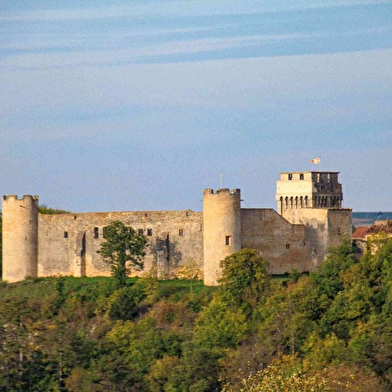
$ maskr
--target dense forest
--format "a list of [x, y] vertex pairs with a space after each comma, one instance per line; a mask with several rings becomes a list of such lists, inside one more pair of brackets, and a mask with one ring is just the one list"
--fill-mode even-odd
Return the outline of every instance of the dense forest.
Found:
[[201, 281], [184, 280], [158, 281], [152, 273], [138, 279], [128, 278], [124, 287], [118, 289], [114, 278], [56, 278], [32, 279], [16, 284], [1, 283], [0, 291], [0, 391], [194, 391], [392, 391], [392, 241], [385, 241], [378, 251], [356, 259], [350, 241], [345, 239], [338, 248], [331, 249], [328, 258], [317, 271], [308, 275], [301, 275], [295, 272], [285, 278], [270, 277], [266, 272], [267, 264], [254, 250], [244, 249], [222, 261], [223, 275], [220, 288], [204, 287]]

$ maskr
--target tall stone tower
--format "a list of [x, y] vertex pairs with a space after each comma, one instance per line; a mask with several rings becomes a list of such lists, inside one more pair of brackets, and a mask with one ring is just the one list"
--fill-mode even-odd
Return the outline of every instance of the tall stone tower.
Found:
[[315, 268], [323, 262], [327, 253], [329, 247], [335, 247], [340, 243], [342, 235], [346, 235], [351, 236], [352, 228], [352, 210], [342, 208], [343, 193], [342, 192], [342, 186], [338, 181], [338, 172], [312, 172], [282, 172], [280, 178], [277, 182], [276, 198], [278, 206], [278, 213], [292, 224], [301, 224], [305, 225], [306, 238], [306, 245], [308, 249], [308, 259], [310, 262], [307, 268], [311, 270]]
[[241, 249], [241, 210], [240, 206], [241, 198], [239, 189], [235, 189], [230, 192], [229, 189], [218, 189], [215, 194], [212, 189], [205, 189], [203, 195], [203, 217], [204, 237], [203, 241], [204, 257], [204, 283], [211, 286], [218, 285], [218, 280], [221, 278], [220, 261]]
[[[338, 180], [338, 172], [283, 172], [281, 178], [277, 182], [277, 186], [276, 199], [278, 203], [278, 213], [290, 221], [295, 219], [296, 211], [305, 208], [341, 208], [343, 198], [342, 187]], [[295, 224], [300, 222], [291, 222]]]
[[10, 282], [20, 281], [28, 277], [37, 277], [38, 259], [38, 197], [34, 196], [24, 195], [21, 200], [15, 195], [3, 196], [2, 204], [3, 224], [2, 230], [3, 244], [3, 280]]

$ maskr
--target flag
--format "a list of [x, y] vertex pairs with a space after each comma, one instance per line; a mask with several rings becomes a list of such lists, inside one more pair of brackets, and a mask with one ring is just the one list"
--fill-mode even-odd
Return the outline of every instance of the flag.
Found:
[[310, 163], [316, 164], [320, 164], [321, 162], [321, 157], [317, 157], [319, 158], [315, 158], [310, 161]]

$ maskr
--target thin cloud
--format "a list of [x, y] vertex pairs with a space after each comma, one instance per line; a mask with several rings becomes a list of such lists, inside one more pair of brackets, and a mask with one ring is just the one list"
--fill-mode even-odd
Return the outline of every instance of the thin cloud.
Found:
[[58, 52], [60, 53], [30, 53], [14, 56], [0, 61], [0, 68], [9, 68], [16, 67], [21, 69], [25, 68], [27, 69], [43, 67], [62, 67], [112, 64], [118, 62], [122, 63], [139, 61], [158, 56], [163, 56], [183, 54], [192, 54], [202, 52], [212, 52], [225, 49], [240, 48], [257, 45], [264, 42], [280, 41], [310, 38], [323, 35], [318, 33], [295, 33], [291, 34], [276, 34], [256, 35], [232, 37], [199, 39], [168, 42], [164, 45], [160, 43], [152, 45], [125, 49], [97, 50], [75, 50], [70, 53]]
[[[116, 43], [106, 45], [106, 50], [98, 50], [94, 47], [88, 50], [84, 47], [77, 46], [77, 40], [64, 40], [68, 43], [58, 41], [42, 43], [35, 48], [34, 43], [25, 45], [17, 43], [13, 46], [9, 44], [7, 49], [31, 49], [32, 52], [24, 53], [17, 53], [0, 61], [0, 69], [38, 69], [80, 67], [91, 66], [108, 66], [129, 64], [137, 62], [144, 62], [164, 56], [174, 56], [213, 52], [237, 48], [242, 50], [253, 47], [258, 47], [275, 42], [282, 42], [286, 41], [299, 42], [303, 40], [326, 38], [333, 38], [370, 34], [379, 34], [392, 31], [390, 27], [380, 27], [373, 29], [357, 30], [341, 32], [330, 31], [306, 33], [259, 34], [229, 37], [164, 41], [141, 45], [137, 44], [132, 47], [122, 47], [118, 48]], [[159, 30], [150, 32], [157, 35]], [[261, 51], [260, 53], [254, 57], [262, 56]], [[181, 58], [175, 61], [181, 62]]]
[[345, 7], [349, 7], [363, 5], [373, 5], [390, 4], [390, 0], [354, 0], [350, 1], [327, 1], [320, 4], [310, 4], [307, 2], [290, 4], [267, 6], [258, 4], [254, 5], [243, 4], [239, 8], [237, 2], [229, 2], [225, 3], [223, 8], [221, 3], [193, 1], [185, 2], [168, 2], [166, 6], [162, 6], [162, 3], [154, 2], [147, 2], [142, 5], [133, 4], [129, 6], [96, 8], [88, 8], [51, 10], [39, 10], [19, 12], [9, 12], [8, 16], [4, 11], [0, 19], [1, 22], [24, 22], [79, 20], [87, 20], [126, 17], [167, 16], [192, 16], [215, 15], [241, 15], [261, 13], [270, 13], [324, 8]]
[[160, 37], [164, 36], [169, 37], [178, 34], [195, 33], [211, 31], [215, 31], [219, 29], [228, 29], [238, 25], [234, 23], [226, 24], [218, 24], [207, 27], [181, 28], [146, 30], [124, 31], [116, 31], [115, 35], [108, 40], [107, 34], [98, 34], [92, 35], [87, 33], [83, 34], [78, 33], [74, 34], [70, 33], [53, 36], [50, 39], [46, 34], [26, 35], [26, 40], [23, 41], [17, 40], [8, 43], [0, 44], [0, 50], [22, 50], [59, 49], [77, 48], [82, 46], [81, 42], [92, 45], [98, 41], [101, 42], [103, 39], [106, 42], [110, 41], [114, 43], [120, 42], [129, 38], [140, 37], [152, 37], [156, 36]]

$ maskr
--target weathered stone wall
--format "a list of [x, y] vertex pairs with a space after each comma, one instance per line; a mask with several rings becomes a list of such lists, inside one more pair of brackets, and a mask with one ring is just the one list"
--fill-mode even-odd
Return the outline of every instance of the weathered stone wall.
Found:
[[308, 258], [310, 262], [310, 270], [312, 270], [322, 263], [326, 255], [328, 244], [328, 223], [327, 219], [328, 209], [321, 209], [311, 208], [307, 209], [304, 208], [300, 209], [296, 209], [286, 210], [284, 216], [290, 223], [297, 224], [305, 224], [305, 233], [306, 243], [308, 250]]
[[242, 248], [251, 248], [259, 250], [262, 257], [270, 263], [269, 269], [269, 273], [276, 274], [282, 274], [296, 269], [301, 272], [309, 269], [308, 257], [308, 250], [306, 246], [305, 229], [304, 225], [295, 225], [291, 224], [272, 209], [241, 209], [241, 216]]
[[149, 241], [145, 261], [145, 270], [155, 269], [158, 277], [171, 277], [177, 266], [197, 262], [204, 273], [205, 285], [216, 285], [221, 275], [220, 261], [243, 248], [256, 248], [270, 264], [270, 272], [274, 274], [289, 272], [294, 269], [301, 271], [313, 270], [323, 262], [329, 247], [338, 245], [343, 234], [351, 234], [351, 209], [340, 209], [343, 196], [337, 172], [294, 172], [281, 174], [281, 179], [277, 181], [278, 213], [271, 209], [241, 209], [240, 189], [219, 189], [214, 193], [212, 189], [203, 190], [203, 212], [183, 211], [150, 211], [61, 214], [47, 215], [38, 213], [38, 197], [28, 196], [18, 199], [16, 195], [3, 196], [3, 279], [13, 282], [27, 277], [60, 275], [87, 276], [109, 276], [110, 271], [97, 252], [100, 248], [105, 227], [115, 220], [142, 231]]
[[351, 209], [303, 208], [298, 209], [289, 209], [284, 212], [284, 217], [290, 222], [296, 224], [301, 224], [305, 225], [306, 242], [309, 252], [308, 257], [311, 262], [311, 270], [315, 268], [323, 262], [330, 246], [337, 246], [340, 242], [342, 235], [346, 234], [350, 236], [352, 231], [351, 220]]
[[339, 245], [341, 240], [341, 235], [349, 235], [351, 238], [352, 232], [352, 209], [329, 209], [328, 212], [328, 247], [335, 247]]
[[64, 275], [83, 276], [102, 276], [109, 275], [110, 271], [97, 252], [103, 239], [103, 228], [116, 219], [137, 230], [142, 230], [149, 240], [144, 271], [156, 268], [161, 276], [170, 276], [177, 266], [195, 260], [202, 266], [203, 258], [202, 213], [190, 211], [158, 211], [94, 213], [61, 214], [51, 215], [39, 214], [39, 241], [38, 276]]

